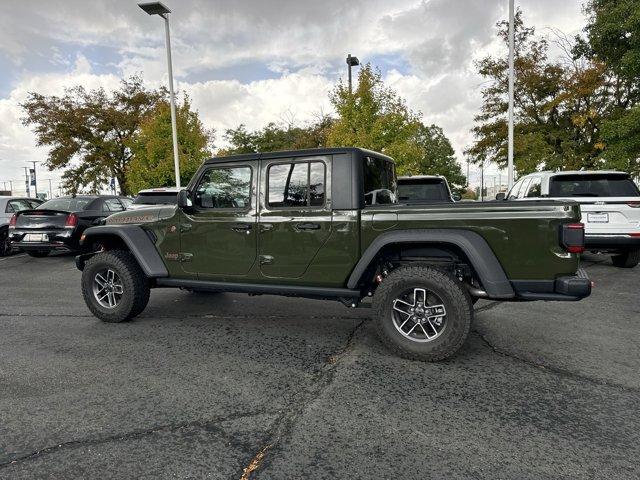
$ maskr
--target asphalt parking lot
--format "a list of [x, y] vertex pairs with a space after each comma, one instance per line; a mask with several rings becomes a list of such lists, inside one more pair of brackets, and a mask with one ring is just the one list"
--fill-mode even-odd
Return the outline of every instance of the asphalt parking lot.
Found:
[[428, 364], [400, 359], [387, 352], [376, 338], [366, 309], [350, 310], [337, 303], [264, 296], [193, 294], [176, 290], [153, 290], [149, 307], [135, 322], [106, 325], [90, 315], [82, 300], [72, 255], [40, 259], [16, 255], [0, 259], [0, 478], [165, 478], [258, 479], [591, 478], [639, 478], [640, 454], [640, 267], [630, 270], [617, 269], [596, 256], [584, 262], [597, 287], [591, 297], [579, 303], [509, 303], [478, 302], [472, 334], [459, 354], [445, 363]]

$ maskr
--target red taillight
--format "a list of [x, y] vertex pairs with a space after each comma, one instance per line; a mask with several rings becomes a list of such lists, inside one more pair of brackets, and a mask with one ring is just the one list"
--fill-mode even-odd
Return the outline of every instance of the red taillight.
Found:
[[69, 227], [73, 228], [73, 227], [77, 226], [78, 220], [78, 216], [74, 213], [70, 213], [67, 217], [65, 224], [65, 227]]
[[640, 208], [640, 201], [633, 201], [631, 202], [627, 202], [627, 204], [629, 207], [636, 208]]
[[630, 233], [629, 235], [632, 237], [640, 237], [640, 233]]
[[15, 227], [17, 222], [17, 215], [18, 214], [14, 213], [11, 218], [9, 223], [9, 227]]
[[583, 253], [585, 249], [584, 247], [585, 243], [584, 232], [584, 224], [580, 223], [562, 224], [561, 237], [561, 245], [568, 253]]

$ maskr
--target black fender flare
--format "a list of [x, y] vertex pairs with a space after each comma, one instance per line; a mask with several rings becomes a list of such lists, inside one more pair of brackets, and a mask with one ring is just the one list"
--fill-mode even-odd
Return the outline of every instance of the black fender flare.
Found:
[[[81, 244], [85, 244], [90, 243], [92, 239], [105, 236], [115, 236], [120, 238], [125, 244], [136, 259], [146, 276], [150, 278], [168, 277], [168, 273], [167, 269], [163, 261], [152, 240], [146, 232], [139, 225], [107, 225], [90, 227], [84, 231]], [[82, 255], [76, 258], [76, 265], [81, 271], [88, 256]]]
[[354, 268], [347, 282], [347, 288], [355, 289], [365, 271], [382, 248], [390, 244], [413, 243], [442, 243], [455, 245], [461, 249], [466, 255], [477, 274], [485, 290], [491, 298], [513, 298], [515, 294], [513, 288], [496, 256], [482, 236], [470, 230], [458, 229], [417, 229], [413, 230], [398, 230], [380, 234], [367, 248]]

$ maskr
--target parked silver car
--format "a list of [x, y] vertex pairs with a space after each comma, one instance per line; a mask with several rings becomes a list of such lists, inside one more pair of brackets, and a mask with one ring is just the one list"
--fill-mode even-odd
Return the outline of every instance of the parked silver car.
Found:
[[5, 196], [0, 196], [0, 256], [7, 255], [10, 251], [10, 247], [8, 235], [8, 228], [11, 218], [14, 213], [24, 210], [29, 210], [34, 209], [44, 201], [36, 198]]

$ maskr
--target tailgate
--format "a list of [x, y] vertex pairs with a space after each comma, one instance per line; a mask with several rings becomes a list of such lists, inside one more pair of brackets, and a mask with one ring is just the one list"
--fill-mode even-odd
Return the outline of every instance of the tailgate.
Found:
[[637, 196], [627, 199], [616, 197], [611, 198], [585, 199], [579, 199], [580, 206], [582, 214], [582, 221], [585, 225], [585, 233], [636, 233], [640, 231], [640, 204]]
[[24, 210], [26, 211], [19, 212], [16, 219], [16, 229], [35, 230], [45, 229], [47, 230], [64, 229], [69, 212], [50, 210]]

